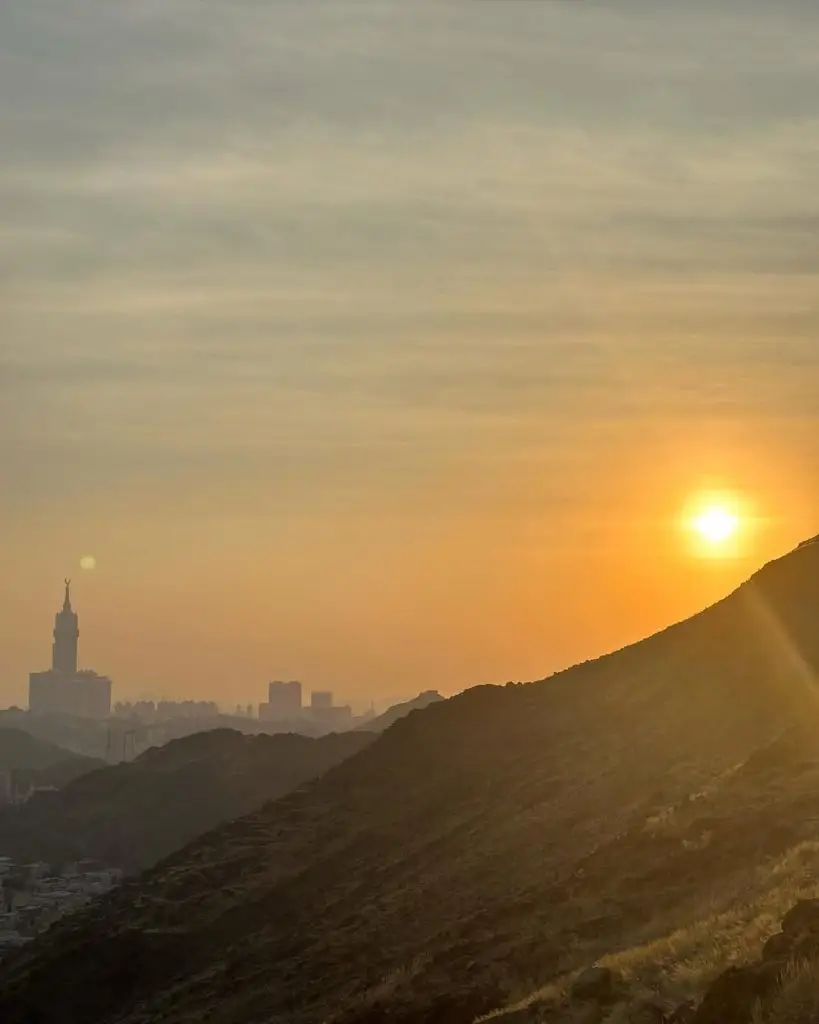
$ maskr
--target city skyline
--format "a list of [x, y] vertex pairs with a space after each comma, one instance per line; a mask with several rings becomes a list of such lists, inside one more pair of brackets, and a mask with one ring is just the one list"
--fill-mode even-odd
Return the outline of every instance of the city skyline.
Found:
[[[71, 601], [71, 578], [64, 578], [64, 603], [55, 617], [52, 638], [51, 670], [29, 673], [29, 689], [32, 678], [53, 675], [61, 679], [70, 680], [80, 676], [97, 676], [92, 671], [79, 667], [79, 616]], [[334, 705], [335, 693], [324, 686], [303, 687], [301, 681], [268, 681], [261, 683], [257, 680], [247, 685], [254, 688], [254, 697], [246, 707], [253, 710], [251, 718], [269, 705], [262, 699], [267, 695], [272, 707], [273, 692], [277, 688], [296, 694], [287, 700], [291, 713], [296, 707], [299, 713], [306, 712], [316, 704], [316, 698], [329, 698], [329, 706], [337, 712], [344, 710], [344, 706]], [[163, 694], [127, 693], [122, 698], [111, 693], [109, 706], [136, 704], [143, 702], [164, 703], [176, 703], [175, 699]], [[416, 695], [390, 695], [380, 694], [375, 698], [361, 698], [346, 704], [369, 705], [368, 711], [377, 704], [388, 707], [390, 703], [405, 700]], [[229, 714], [236, 708], [246, 709], [241, 700], [235, 703], [229, 698], [218, 706]], [[310, 703], [303, 703], [303, 691], [312, 698]], [[205, 703], [193, 695], [189, 700], [193, 703]], [[272, 720], [277, 720], [278, 715], [270, 714]]]
[[[724, 10], [705, 3], [537, 4], [269, 5], [183, 0], [132, 5], [47, 1], [7, 6], [0, 15], [0, 317], [0, 703], [21, 703], [55, 580], [74, 576], [93, 634], [84, 639], [85, 660], [110, 672], [121, 698], [147, 692], [233, 703], [259, 699], [245, 681], [296, 677], [351, 698], [535, 678], [645, 636], [721, 598], [758, 566], [819, 530], [816, 170], [819, 141], [818, 9], [779, 11], [757, 0]], [[701, 558], [678, 523], [691, 501], [712, 490], [740, 497], [751, 529], [732, 558]]]

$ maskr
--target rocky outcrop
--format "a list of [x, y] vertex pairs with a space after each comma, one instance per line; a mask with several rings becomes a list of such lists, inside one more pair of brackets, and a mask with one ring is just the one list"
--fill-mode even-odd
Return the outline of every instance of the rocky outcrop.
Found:
[[706, 994], [694, 1018], [694, 1024], [750, 1024], [756, 1003], [764, 1004], [778, 989], [784, 964], [778, 961], [760, 962], [744, 967], [731, 967], [716, 980]]
[[819, 953], [819, 899], [799, 901], [783, 918], [780, 932], [774, 935], [765, 943], [760, 960], [743, 967], [731, 967], [716, 979], [705, 995], [693, 1019], [693, 1024], [751, 1024], [757, 1004], [763, 1011], [779, 990], [783, 975], [789, 964], [815, 958]]
[[819, 957], [819, 899], [799, 901], [783, 918], [780, 931], [767, 940], [759, 960], [743, 966], [732, 966], [721, 974], [710, 986], [698, 1006], [692, 1000], [673, 1007], [654, 998], [636, 994], [616, 971], [600, 966], [589, 967], [575, 977], [566, 999], [559, 1004], [535, 1004], [502, 1018], [502, 1024], [578, 1024], [600, 1024], [615, 1019], [620, 1024], [752, 1024], [758, 1006], [762, 1012], [762, 1020], [780, 991], [783, 977], [790, 965]]
[[781, 925], [781, 931], [784, 936], [799, 940], [809, 934], [819, 934], [819, 899], [801, 900], [784, 916]]

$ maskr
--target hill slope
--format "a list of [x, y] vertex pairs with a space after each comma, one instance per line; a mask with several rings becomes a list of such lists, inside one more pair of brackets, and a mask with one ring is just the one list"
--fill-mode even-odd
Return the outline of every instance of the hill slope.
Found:
[[426, 690], [411, 700], [393, 705], [380, 715], [358, 726], [358, 731], [382, 732], [404, 717], [416, 710], [422, 710], [434, 703], [440, 702], [445, 699], [436, 690]]
[[21, 730], [41, 741], [55, 745], [63, 749], [82, 756], [105, 759], [108, 733], [108, 722], [103, 720], [81, 719], [64, 715], [39, 715], [15, 707], [0, 711], [0, 728], [13, 728]]
[[333, 735], [317, 740], [291, 734], [248, 736], [225, 729], [193, 735], [149, 750], [134, 761], [106, 767], [77, 779], [58, 793], [37, 794], [23, 806], [0, 811], [0, 852], [17, 860], [39, 860], [62, 863], [88, 857], [134, 872], [148, 866], [218, 823], [239, 816], [309, 780], [365, 746], [368, 737]]
[[104, 763], [99, 759], [82, 756], [51, 743], [34, 737], [22, 729], [11, 727], [0, 727], [0, 772], [10, 772], [16, 786], [43, 785], [60, 787], [74, 779], [99, 767]]
[[[0, 1017], [11, 1024], [186, 1022], [206, 1017], [213, 1024], [356, 1022], [392, 1021], [467, 1024], [477, 1014], [507, 1003], [515, 992], [581, 966], [590, 958], [662, 937], [671, 921], [681, 926], [703, 911], [703, 873], [689, 860], [675, 861], [648, 826], [673, 806], [729, 777], [736, 765], [778, 749], [777, 738], [796, 721], [808, 728], [807, 750], [819, 721], [815, 685], [819, 653], [819, 545], [808, 545], [764, 569], [732, 596], [702, 614], [630, 648], [535, 684], [477, 688], [401, 720], [363, 751], [310, 785], [242, 819], [216, 829], [82, 914], [57, 926], [0, 967]], [[704, 871], [729, 876], [738, 857], [775, 857], [811, 835], [743, 829], [726, 863], [718, 857]], [[761, 809], [788, 799], [798, 761], [772, 786], [750, 787], [742, 800]], [[726, 801], [722, 829], [731, 837], [733, 801]]]

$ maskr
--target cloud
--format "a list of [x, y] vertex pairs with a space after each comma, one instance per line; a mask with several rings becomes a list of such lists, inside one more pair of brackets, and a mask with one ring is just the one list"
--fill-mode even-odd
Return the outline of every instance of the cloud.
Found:
[[[816, 372], [817, 173], [819, 169], [818, 16], [809, 11], [796, 23], [755, 2], [734, 13], [627, 2], [615, 15], [590, 5], [478, 5], [463, 13], [429, 4], [306, 8], [297, 4], [174, 2], [116, 5], [85, 0], [74, 11], [50, 1], [1, 13], [0, 97], [0, 126], [8, 143], [0, 176], [0, 289], [6, 446], [59, 445], [60, 425], [73, 424], [68, 448], [82, 444], [119, 450], [122, 474], [144, 453], [270, 449], [281, 460], [281, 437], [298, 452], [320, 442], [364, 453], [383, 443], [416, 443], [423, 459], [452, 444], [511, 453], [534, 424], [656, 416], [664, 409], [792, 416], [806, 407], [807, 383]], [[777, 386], [794, 390], [786, 406], [778, 400]]]
[[[49, 629], [37, 619], [52, 578], [90, 549], [99, 554], [107, 624], [85, 630], [90, 643], [116, 637], [98, 663], [125, 687], [166, 671], [214, 694], [230, 678], [264, 679], [274, 655], [317, 679], [377, 690], [379, 673], [417, 684], [403, 654], [410, 643], [443, 689], [492, 676], [523, 678], [650, 630], [719, 595], [713, 578], [692, 597], [659, 526], [701, 478], [730, 479], [778, 506], [784, 524], [765, 554], [809, 534], [816, 506], [817, 256], [819, 138], [819, 6], [752, 1], [715, 7], [709, 0], [477, 4], [188, 0], [41, 0], [0, 5], [0, 543], [10, 614], [0, 620], [0, 680], [22, 680]], [[587, 575], [600, 587], [599, 607], [618, 608], [623, 578], [645, 579], [651, 610], [616, 626], [589, 615]], [[432, 614], [440, 643], [401, 635]], [[544, 641], [544, 608], [560, 620]], [[504, 635], [502, 664], [486, 641]]]

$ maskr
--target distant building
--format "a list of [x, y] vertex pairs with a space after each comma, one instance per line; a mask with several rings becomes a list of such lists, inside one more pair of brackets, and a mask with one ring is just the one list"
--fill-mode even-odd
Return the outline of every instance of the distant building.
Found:
[[156, 715], [158, 720], [162, 721], [177, 718], [216, 718], [220, 715], [218, 705], [212, 701], [187, 700], [181, 701], [174, 701], [162, 700], [156, 703]]
[[157, 702], [145, 699], [132, 702], [117, 702], [114, 706], [113, 712], [116, 717], [134, 720], [144, 724], [152, 724], [181, 718], [196, 719], [219, 718], [219, 708], [215, 702], [190, 700], [178, 701], [161, 700]]
[[333, 707], [334, 697], [332, 691], [313, 691], [311, 695], [311, 712], [324, 711]]
[[142, 724], [151, 724], [157, 720], [157, 708], [156, 703], [152, 700], [143, 700], [145, 699], [132, 702], [118, 702], [114, 705], [113, 712], [114, 716], [121, 718], [132, 719]]
[[76, 717], [98, 719], [110, 716], [112, 683], [110, 679], [90, 670], [78, 670], [78, 641], [79, 637], [78, 616], [71, 606], [70, 595], [70, 580], [65, 580], [64, 606], [55, 618], [52, 653], [52, 668], [47, 671], [31, 673], [29, 679], [29, 710], [35, 714], [62, 714]]
[[271, 718], [280, 718], [285, 720], [301, 716], [302, 708], [302, 686], [300, 682], [294, 680], [289, 682], [279, 681], [274, 681], [268, 684], [268, 712]]
[[351, 728], [353, 724], [352, 709], [350, 705], [335, 705], [328, 707], [310, 709], [313, 721], [328, 731], [341, 731]]
[[51, 671], [31, 673], [29, 683], [29, 707], [33, 714], [59, 714], [91, 719], [104, 719], [110, 716], [112, 684], [110, 679], [90, 670], [83, 670], [72, 675]]
[[348, 728], [352, 727], [352, 709], [350, 705], [344, 705], [338, 706], [334, 705], [334, 694], [330, 691], [313, 691], [311, 695], [310, 715], [313, 720], [329, 731]]
[[260, 720], [283, 722], [292, 722], [300, 718], [303, 712], [302, 701], [302, 684], [298, 681], [273, 681], [268, 684], [268, 702], [259, 704], [259, 716]]

